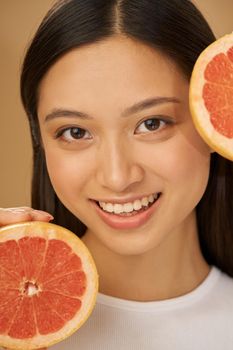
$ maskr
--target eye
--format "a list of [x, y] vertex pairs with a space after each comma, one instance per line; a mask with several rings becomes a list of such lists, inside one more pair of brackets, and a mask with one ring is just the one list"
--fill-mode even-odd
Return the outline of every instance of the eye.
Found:
[[56, 135], [56, 139], [60, 139], [59, 138], [67, 142], [71, 142], [75, 140], [77, 140], [90, 139], [91, 137], [90, 133], [86, 130], [78, 127], [70, 127], [58, 131]]
[[172, 120], [163, 118], [161, 117], [158, 117], [154, 118], [150, 118], [145, 120], [141, 123], [140, 123], [136, 129], [135, 133], [137, 134], [140, 133], [146, 133], [150, 132], [159, 131], [162, 129], [163, 129], [168, 125], [169, 125], [173, 124]]

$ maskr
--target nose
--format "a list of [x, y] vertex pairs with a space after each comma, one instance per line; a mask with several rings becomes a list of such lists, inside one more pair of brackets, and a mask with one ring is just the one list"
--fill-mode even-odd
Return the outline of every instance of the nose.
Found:
[[97, 156], [98, 160], [97, 164], [97, 180], [100, 185], [110, 190], [115, 193], [120, 193], [130, 189], [135, 184], [141, 182], [144, 176], [144, 172], [143, 168], [140, 164], [140, 160], [137, 158], [133, 148], [123, 142], [115, 142], [113, 139], [109, 142], [104, 144], [99, 151]]

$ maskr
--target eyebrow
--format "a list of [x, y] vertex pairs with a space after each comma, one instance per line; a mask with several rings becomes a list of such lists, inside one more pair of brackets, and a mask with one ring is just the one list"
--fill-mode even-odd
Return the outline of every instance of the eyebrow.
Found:
[[[130, 115], [141, 111], [148, 108], [166, 103], [179, 103], [181, 102], [178, 98], [174, 97], [152, 97], [136, 103], [129, 107], [124, 110], [122, 114], [122, 117], [126, 117]], [[60, 117], [70, 117], [83, 119], [87, 119], [89, 120], [94, 118], [92, 117], [86, 113], [79, 111], [75, 110], [71, 110], [59, 108], [57, 108], [50, 111], [52, 112], [45, 116], [45, 122], [47, 122]]]

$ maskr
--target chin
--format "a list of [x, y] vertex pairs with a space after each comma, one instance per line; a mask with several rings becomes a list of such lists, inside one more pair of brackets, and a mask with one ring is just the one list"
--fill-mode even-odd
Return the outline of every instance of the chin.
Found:
[[[153, 237], [149, 237], [149, 232], [145, 228], [144, 230], [136, 231], [132, 232], [132, 230], [127, 232], [127, 231], [121, 232], [123, 231], [114, 232], [111, 237], [108, 233], [108, 237], [103, 237], [103, 234], [99, 235], [97, 231], [95, 235], [98, 241], [98, 245], [101, 246], [103, 250], [107, 250], [115, 254], [123, 256], [134, 256], [143, 255], [154, 249], [160, 245], [162, 237], [156, 236], [156, 232], [151, 232], [151, 236], [153, 233]], [[144, 233], [147, 232], [147, 234]]]

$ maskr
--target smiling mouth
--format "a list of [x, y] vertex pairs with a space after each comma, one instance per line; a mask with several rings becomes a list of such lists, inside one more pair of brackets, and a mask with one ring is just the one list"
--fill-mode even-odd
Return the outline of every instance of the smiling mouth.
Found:
[[108, 203], [95, 201], [99, 208], [104, 212], [112, 216], [119, 216], [126, 217], [133, 216], [148, 210], [159, 198], [161, 196], [161, 192], [153, 194], [150, 195], [150, 196], [142, 198], [141, 200], [135, 200], [134, 202], [130, 202], [123, 204], [116, 203], [116, 204], [112, 203]]

